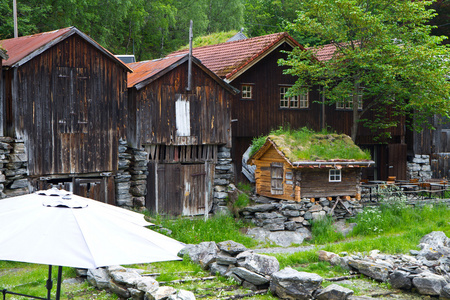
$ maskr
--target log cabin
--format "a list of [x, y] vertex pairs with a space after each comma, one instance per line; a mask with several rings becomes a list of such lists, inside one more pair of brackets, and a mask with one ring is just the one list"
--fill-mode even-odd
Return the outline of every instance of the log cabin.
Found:
[[45, 189], [50, 184], [58, 184], [80, 195], [111, 203], [115, 202], [114, 175], [118, 167], [118, 140], [126, 136], [127, 101], [127, 74], [132, 70], [88, 36], [74, 27], [0, 41], [1, 45], [8, 51], [9, 59], [3, 61], [3, 75], [0, 134], [24, 143], [26, 174], [30, 183], [29, 189]]
[[[288, 125], [292, 128], [300, 128], [306, 126], [316, 131], [329, 128], [339, 133], [350, 134], [353, 117], [351, 109], [345, 105], [324, 105], [320, 91], [320, 87], [313, 87], [303, 94], [288, 98], [285, 97], [286, 91], [296, 82], [296, 77], [282, 73], [286, 67], [279, 66], [277, 61], [281, 58], [286, 59], [288, 54], [295, 46], [305, 50], [298, 42], [286, 33], [273, 34], [214, 45], [194, 48], [192, 53], [206, 66], [231, 85], [242, 92], [232, 99], [232, 156], [236, 171], [236, 181], [246, 180], [241, 172], [242, 166], [242, 157], [255, 137], [266, 135], [273, 129]], [[375, 163], [364, 170], [364, 177], [370, 179], [385, 179], [389, 176], [395, 176], [399, 179], [406, 179], [406, 161], [405, 126], [398, 126], [391, 131], [392, 139], [385, 141], [375, 141], [375, 134], [368, 128], [359, 127], [356, 143], [363, 148], [371, 151]], [[329, 47], [324, 47], [319, 59], [329, 59], [334, 51]], [[176, 55], [188, 51], [183, 50], [171, 54]], [[369, 112], [365, 118], [372, 118]]]
[[272, 133], [267, 138], [265, 143], [249, 159], [250, 164], [256, 165], [255, 177], [256, 181], [256, 193], [268, 197], [279, 199], [299, 201], [304, 198], [341, 197], [353, 197], [359, 199], [360, 193], [361, 170], [375, 163], [369, 159], [370, 157], [356, 146], [348, 135], [339, 134], [312, 134], [306, 139], [287, 134], [276, 134]]
[[129, 108], [128, 141], [131, 147], [144, 148], [148, 156], [148, 168], [146, 206], [152, 212], [176, 215], [190, 215], [209, 214], [213, 201], [213, 187], [219, 147], [231, 147], [231, 99], [238, 91], [217, 76], [194, 57], [185, 54], [154, 60], [127, 64], [135, 72], [128, 74]]

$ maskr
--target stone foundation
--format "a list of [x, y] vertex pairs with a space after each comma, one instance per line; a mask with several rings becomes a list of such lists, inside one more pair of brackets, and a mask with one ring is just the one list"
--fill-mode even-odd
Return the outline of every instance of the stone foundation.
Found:
[[426, 181], [428, 179], [432, 178], [432, 174], [429, 155], [420, 155], [416, 154], [412, 160], [411, 162], [407, 162], [407, 178], [410, 179], [417, 179], [422, 182], [422, 181]]
[[12, 197], [27, 194], [30, 192], [31, 187], [27, 178], [27, 157], [23, 140], [19, 140], [8, 137], [0, 137], [0, 198]]

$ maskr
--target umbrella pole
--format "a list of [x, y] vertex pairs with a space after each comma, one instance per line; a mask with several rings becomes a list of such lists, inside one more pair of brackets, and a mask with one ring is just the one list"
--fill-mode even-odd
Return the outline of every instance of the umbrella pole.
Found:
[[61, 285], [62, 277], [62, 266], [59, 266], [58, 269], [57, 286], [56, 292], [56, 296], [55, 300], [60, 300]]
[[53, 285], [52, 278], [52, 265], [49, 265], [48, 275], [48, 279], [46, 283], [47, 293], [47, 299], [50, 300], [51, 300], [51, 290]]

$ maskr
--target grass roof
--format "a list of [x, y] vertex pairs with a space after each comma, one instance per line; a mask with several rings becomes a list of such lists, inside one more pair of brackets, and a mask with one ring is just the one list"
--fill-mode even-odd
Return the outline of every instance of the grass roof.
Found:
[[[209, 35], [197, 37], [193, 39], [193, 48], [224, 43], [229, 39], [238, 33], [240, 31], [232, 30], [234, 31], [223, 32], [213, 33]], [[183, 46], [178, 50], [182, 50], [189, 49], [189, 43], [188, 45]]]
[[342, 134], [331, 133], [324, 131], [317, 133], [305, 127], [298, 130], [285, 129], [281, 128], [273, 131], [267, 136], [263, 136], [253, 140], [251, 155], [257, 152], [264, 144], [269, 137], [291, 162], [302, 161], [319, 161], [342, 160], [370, 160], [370, 155], [368, 151], [361, 150], [352, 140], [349, 136]]

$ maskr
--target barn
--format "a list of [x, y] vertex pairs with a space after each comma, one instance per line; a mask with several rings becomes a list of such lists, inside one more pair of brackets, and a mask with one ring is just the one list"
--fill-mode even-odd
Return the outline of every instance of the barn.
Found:
[[374, 164], [369, 155], [364, 152], [354, 144], [349, 136], [342, 134], [321, 134], [313, 133], [300, 136], [288, 133], [277, 134], [273, 132], [267, 138], [264, 144], [249, 159], [250, 164], [256, 165], [255, 177], [256, 181], [256, 194], [278, 199], [301, 201], [302, 198], [340, 197], [360, 197], [361, 169]]
[[154, 60], [127, 64], [134, 72], [128, 75], [129, 102], [128, 144], [135, 149], [143, 148], [148, 156], [147, 184], [145, 204], [150, 211], [175, 215], [191, 215], [208, 214], [213, 203], [215, 173], [220, 167], [216, 167], [222, 148], [231, 148], [231, 99], [238, 91], [226, 83], [208, 69], [197, 59], [186, 54]]
[[118, 140], [125, 137], [127, 110], [127, 74], [132, 70], [85, 34], [73, 26], [63, 29], [0, 41], [1, 45], [8, 51], [9, 59], [3, 61], [3, 81], [1, 93], [0, 134], [23, 143], [25, 155], [26, 174], [30, 185], [29, 190], [46, 188], [50, 184], [58, 184], [80, 195], [111, 203], [115, 203], [114, 175], [118, 167]]

